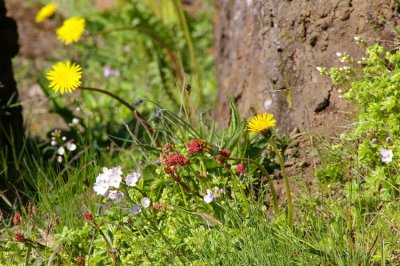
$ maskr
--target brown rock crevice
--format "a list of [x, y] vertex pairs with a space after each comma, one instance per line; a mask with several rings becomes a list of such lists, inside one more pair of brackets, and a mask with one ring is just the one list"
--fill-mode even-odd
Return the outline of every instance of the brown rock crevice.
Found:
[[248, 118], [256, 113], [271, 112], [277, 116], [280, 128], [287, 133], [294, 127], [313, 132], [333, 133], [332, 125], [341, 126], [345, 120], [341, 110], [352, 110], [349, 106], [339, 98], [328, 79], [321, 77], [316, 66], [338, 66], [337, 52], [345, 52], [357, 58], [363, 57], [363, 48], [355, 43], [354, 36], [360, 36], [369, 43], [380, 41], [391, 41], [394, 37], [389, 27], [384, 24], [394, 19], [395, 7], [391, 1], [387, 0], [366, 1], [362, 0], [312, 0], [308, 1], [298, 0], [287, 1], [275, 0], [218, 0], [216, 5], [218, 10], [215, 30], [217, 58], [217, 73], [220, 89], [218, 114], [222, 121], [228, 121], [229, 113], [228, 95], [237, 100], [239, 111]]

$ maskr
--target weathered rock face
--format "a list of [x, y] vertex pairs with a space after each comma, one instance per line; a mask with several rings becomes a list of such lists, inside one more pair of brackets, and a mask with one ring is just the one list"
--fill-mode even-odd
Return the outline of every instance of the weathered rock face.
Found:
[[396, 6], [391, 0], [376, 0], [372, 1], [356, 0], [217, 0], [216, 39], [217, 63], [217, 72], [220, 88], [218, 113], [222, 121], [228, 121], [229, 107], [227, 95], [231, 95], [235, 99], [242, 114], [247, 117], [262, 112], [272, 112], [277, 116], [281, 129], [287, 131], [296, 126], [301, 129], [332, 130], [332, 124], [343, 120], [339, 111], [347, 106], [339, 98], [328, 79], [321, 77], [315, 67], [339, 65], [336, 52], [345, 52], [357, 58], [363, 56], [363, 49], [353, 41], [355, 36], [361, 36], [368, 44], [383, 40], [394, 40], [390, 28], [386, 23], [393, 20]]

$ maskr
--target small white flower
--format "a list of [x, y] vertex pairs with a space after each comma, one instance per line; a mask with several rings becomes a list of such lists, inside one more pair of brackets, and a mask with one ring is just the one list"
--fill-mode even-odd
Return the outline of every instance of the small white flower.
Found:
[[125, 180], [126, 184], [129, 186], [136, 186], [136, 185], [139, 180], [141, 176], [141, 174], [142, 173], [134, 171], [132, 175], [128, 175]]
[[108, 177], [108, 182], [109, 186], [111, 186], [115, 188], [119, 188], [120, 187], [120, 183], [122, 180], [122, 174], [123, 174], [120, 166], [116, 167], [109, 169], [105, 167], [103, 167], [103, 174]]
[[151, 200], [148, 198], [146, 197], [142, 199], [141, 202], [141, 203], [144, 208], [148, 208], [150, 206]]
[[58, 156], [57, 158], [57, 162], [60, 163], [62, 163], [63, 159], [63, 157], [62, 156]]
[[62, 146], [58, 148], [57, 153], [62, 156], [63, 154], [64, 156], [65, 152], [64, 146], [63, 148]]
[[69, 151], [73, 151], [76, 150], [77, 146], [73, 143], [72, 142], [68, 142], [66, 145], [66, 147]]
[[108, 198], [109, 198], [113, 200], [120, 199], [118, 200], [124, 199], [124, 193], [122, 192], [120, 192], [116, 190], [111, 190], [110, 192], [109, 190]]
[[135, 206], [134, 204], [134, 206], [130, 208], [130, 211], [133, 212], [131, 213], [135, 215], [139, 213], [139, 211], [140, 213], [142, 209], [141, 208], [137, 203]]
[[79, 124], [79, 119], [77, 118], [73, 118], [72, 120], [72, 124], [76, 125]]
[[108, 196], [108, 198], [113, 200], [117, 199], [117, 195], [118, 191], [116, 190], [110, 190]]
[[115, 188], [119, 188], [120, 186], [121, 180], [122, 182], [122, 177], [119, 175], [113, 175], [109, 176], [109, 185]]
[[336, 54], [337, 57], [341, 57], [342, 55], [342, 53], [338, 52]]
[[64, 135], [62, 138], [62, 141], [66, 141], [67, 139]]
[[320, 67], [316, 67], [316, 70], [320, 72], [322, 71], [322, 68]]
[[110, 186], [109, 183], [109, 177], [103, 173], [99, 175], [98, 175], [96, 179], [96, 181], [93, 188], [95, 192], [99, 195], [103, 195], [104, 196], [108, 190]]
[[212, 192], [210, 189], [206, 189], [207, 194], [206, 195], [205, 194], [203, 198], [206, 203], [211, 203], [214, 199], [218, 198], [218, 195], [213, 193]]
[[361, 37], [357, 36], [354, 36], [354, 40], [357, 42], [361, 40]]
[[387, 163], [392, 162], [393, 155], [393, 151], [391, 150], [382, 149], [380, 152], [381, 152], [382, 158], [382, 162]]
[[56, 145], [56, 141], [54, 140], [52, 140], [50, 144], [53, 146], [55, 146]]

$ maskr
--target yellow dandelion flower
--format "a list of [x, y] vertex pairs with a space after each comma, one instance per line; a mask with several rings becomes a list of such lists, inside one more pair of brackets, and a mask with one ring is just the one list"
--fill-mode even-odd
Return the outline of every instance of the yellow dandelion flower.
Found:
[[271, 127], [275, 126], [276, 120], [274, 119], [274, 115], [272, 114], [263, 113], [254, 117], [247, 123], [248, 131], [253, 132], [259, 132], [264, 134], [268, 132], [268, 131]]
[[54, 15], [56, 8], [57, 10], [57, 5], [53, 3], [50, 3], [41, 8], [36, 15], [35, 20], [38, 23], [42, 22], [48, 18], [49, 18]]
[[69, 44], [79, 41], [79, 40], [83, 34], [85, 29], [85, 19], [81, 17], [72, 17], [70, 18], [65, 20], [62, 26], [57, 29], [56, 32], [57, 35], [59, 40], [68, 45]]
[[81, 84], [82, 71], [81, 66], [73, 63], [72, 64], [69, 60], [65, 62], [59, 62], [47, 73], [46, 77], [50, 82], [49, 86], [53, 91], [58, 92], [62, 94], [66, 92], [68, 93], [73, 91], [78, 88]]

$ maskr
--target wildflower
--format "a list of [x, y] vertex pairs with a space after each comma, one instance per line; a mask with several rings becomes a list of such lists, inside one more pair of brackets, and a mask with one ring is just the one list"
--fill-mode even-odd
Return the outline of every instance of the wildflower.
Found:
[[246, 169], [244, 164], [238, 164], [236, 170], [237, 173], [242, 174], [246, 173]]
[[387, 141], [385, 142], [390, 142], [391, 140], [392, 139], [388, 136], [385, 140]]
[[61, 155], [61, 156], [65, 154], [65, 151], [64, 146], [63, 148], [62, 146], [58, 148], [57, 153], [57, 154]]
[[56, 32], [58, 39], [67, 45], [72, 43], [75, 42], [79, 41], [79, 40], [83, 34], [85, 29], [85, 19], [81, 17], [72, 17], [70, 18], [65, 20], [62, 26], [57, 29]]
[[151, 202], [152, 201], [148, 198], [146, 197], [142, 199], [141, 202], [141, 203], [144, 208], [148, 208], [150, 206]]
[[59, 62], [51, 68], [53, 69], [47, 73], [46, 77], [50, 82], [49, 86], [53, 91], [58, 92], [62, 94], [71, 92], [78, 88], [81, 84], [82, 71], [80, 66], [76, 64], [72, 63], [68, 60], [65, 63]]
[[57, 158], [57, 162], [60, 163], [62, 163], [63, 159], [63, 157], [62, 156], [58, 156]]
[[122, 192], [120, 192], [116, 190], [111, 190], [110, 192], [109, 190], [108, 198], [114, 200], [118, 199], [120, 200], [124, 199], [124, 193]]
[[104, 196], [108, 190], [110, 186], [109, 184], [108, 175], [107, 175], [103, 173], [99, 175], [98, 175], [96, 179], [96, 181], [93, 188], [95, 192], [99, 195], [103, 195]]
[[139, 180], [141, 176], [141, 173], [139, 172], [134, 171], [132, 175], [128, 175], [125, 180], [125, 183], [129, 186], [134, 187], [132, 186], [136, 186], [136, 185]]
[[20, 223], [21, 217], [20, 213], [18, 212], [17, 211], [13, 217], [13, 223], [14, 225], [18, 225]]
[[76, 144], [72, 143], [73, 142], [69, 142], [66, 144], [66, 148], [70, 151], [72, 151], [76, 150], [77, 147]]
[[[79, 119], [74, 117], [72, 120], [72, 124], [75, 125], [79, 124]], [[78, 109], [78, 108], [77, 107], [77, 109]]]
[[208, 147], [208, 145], [206, 141], [198, 139], [194, 139], [187, 143], [187, 147], [189, 148], [188, 153], [191, 154], [200, 153], [206, 151]]
[[380, 152], [381, 152], [382, 158], [382, 162], [387, 163], [391, 162], [392, 160], [393, 155], [393, 151], [391, 150], [382, 149]]
[[14, 239], [17, 241], [23, 242], [25, 238], [24, 239], [24, 234], [22, 233], [15, 233]]
[[116, 188], [118, 188], [120, 187], [120, 183], [122, 180], [122, 171], [120, 166], [109, 169], [105, 167], [103, 167], [103, 174], [107, 176], [108, 178], [108, 182], [109, 186]]
[[49, 18], [54, 15], [56, 8], [57, 10], [57, 5], [53, 3], [49, 3], [41, 8], [36, 15], [35, 20], [38, 23], [42, 22], [48, 18]]
[[225, 157], [229, 157], [231, 153], [232, 152], [228, 149], [222, 149], [218, 152], [223, 156]]
[[95, 220], [92, 214], [88, 212], [84, 213], [83, 215], [85, 219], [86, 220], [90, 222], [93, 222], [94, 224]]
[[169, 166], [181, 166], [185, 165], [189, 163], [189, 159], [186, 158], [186, 157], [179, 153], [170, 153], [168, 156], [167, 160], [165, 164]]
[[372, 143], [376, 143], [377, 141], [377, 139], [376, 138], [372, 138], [371, 141]]
[[164, 211], [167, 207], [166, 205], [160, 202], [159, 202], [155, 204], [150, 208], [155, 209], [160, 211]]
[[211, 203], [214, 199], [218, 198], [218, 194], [213, 193], [210, 189], [206, 189], [207, 194], [206, 195], [205, 194], [203, 198], [206, 203]]
[[141, 208], [137, 203], [135, 206], [134, 204], [134, 206], [130, 208], [131, 213], [135, 215], [139, 213], [139, 211], [140, 213], [142, 209]]
[[252, 118], [248, 123], [248, 130], [251, 132], [259, 132], [263, 134], [267, 133], [271, 127], [275, 126], [276, 121], [273, 114], [269, 114], [265, 113], [264, 114], [258, 115]]
[[216, 155], [218, 156], [215, 156], [215, 158], [218, 164], [222, 165], [226, 163], [226, 161], [224, 157], [225, 156], [220, 155]]
[[166, 174], [171, 174], [175, 172], [175, 169], [171, 167], [166, 167], [165, 166], [164, 171]]
[[106, 77], [118, 77], [120, 76], [120, 72], [117, 70], [112, 70], [110, 66], [107, 66], [103, 67], [103, 75]]
[[166, 153], [171, 152], [175, 149], [175, 145], [172, 143], [167, 142], [164, 146], [163, 145], [162, 151]]

